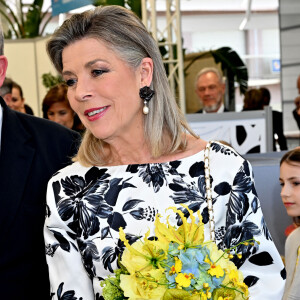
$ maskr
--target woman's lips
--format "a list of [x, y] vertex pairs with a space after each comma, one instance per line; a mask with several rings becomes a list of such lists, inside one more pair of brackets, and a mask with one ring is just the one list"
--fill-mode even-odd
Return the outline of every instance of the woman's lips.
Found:
[[285, 201], [284, 206], [289, 207], [295, 204], [296, 203], [286, 202]]
[[85, 111], [84, 110], [84, 115], [86, 116], [89, 121], [93, 121], [98, 119], [102, 117], [107, 111], [109, 107], [110, 106], [104, 106], [106, 107], [95, 108], [89, 109]]

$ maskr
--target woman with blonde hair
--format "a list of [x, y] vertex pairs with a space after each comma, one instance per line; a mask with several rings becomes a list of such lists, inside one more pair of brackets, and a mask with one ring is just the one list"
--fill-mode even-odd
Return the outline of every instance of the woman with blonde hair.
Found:
[[[197, 136], [190, 128], [171, 93], [158, 46], [139, 18], [127, 9], [117, 6], [105, 6], [71, 16], [54, 34], [48, 42], [47, 50], [54, 65], [68, 86], [68, 98], [73, 109], [78, 115], [87, 129], [73, 165], [63, 169], [49, 181], [47, 198], [49, 212], [45, 225], [45, 238], [52, 294], [55, 299], [59, 299], [65, 293], [87, 300], [97, 299], [101, 297], [100, 281], [112, 273], [117, 267], [117, 258], [123, 253], [124, 245], [119, 238], [119, 228], [122, 227], [130, 244], [144, 236], [149, 228], [153, 236], [154, 221], [157, 214], [165, 215], [165, 210], [174, 205], [188, 217], [188, 210], [182, 207], [183, 202], [194, 213], [200, 212], [204, 221], [205, 239], [215, 240], [220, 249], [237, 246], [242, 259], [234, 259], [234, 263], [244, 272], [246, 285], [250, 286], [251, 299], [274, 299], [282, 294], [284, 281], [281, 275], [283, 264], [267, 229], [255, 190], [251, 166], [231, 148], [216, 142], [208, 143]], [[252, 238], [260, 242], [246, 245], [239, 243]], [[181, 219], [169, 219], [172, 225], [181, 225]], [[209, 163], [209, 169], [204, 167], [204, 160]]]

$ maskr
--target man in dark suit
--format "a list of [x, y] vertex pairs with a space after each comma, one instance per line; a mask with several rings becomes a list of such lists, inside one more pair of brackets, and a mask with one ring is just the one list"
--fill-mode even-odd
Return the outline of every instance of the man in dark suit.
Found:
[[[71, 162], [70, 158], [75, 154], [80, 138], [79, 134], [53, 122], [11, 110], [0, 96], [0, 206], [0, 235], [1, 239], [0, 256], [0, 299], [11, 300], [40, 300], [49, 299], [50, 291], [47, 266], [45, 256], [45, 249], [43, 235], [43, 227], [46, 211], [46, 190], [47, 182], [54, 173]], [[3, 36], [1, 31], [0, 36], [0, 87], [4, 80], [7, 67], [7, 60], [3, 53]]]
[[225, 107], [223, 101], [223, 97], [225, 93], [225, 84], [221, 74], [218, 69], [212, 67], [210, 68], [204, 68], [197, 74], [195, 82], [195, 91], [201, 104], [203, 109], [198, 110], [196, 113], [220, 113], [228, 111]]
[[[276, 142], [277, 142], [281, 151], [287, 150], [287, 143], [286, 138], [283, 131], [283, 117], [282, 112], [272, 110], [272, 116], [273, 136], [273, 151], [276, 151]], [[266, 106], [270, 105], [271, 95], [269, 89], [265, 88], [266, 87], [262, 87], [258, 90], [261, 92], [263, 107]]]

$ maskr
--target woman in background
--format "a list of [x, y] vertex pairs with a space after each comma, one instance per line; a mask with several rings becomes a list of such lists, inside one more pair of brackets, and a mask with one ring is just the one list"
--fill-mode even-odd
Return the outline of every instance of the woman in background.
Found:
[[243, 103], [244, 102], [242, 111], [258, 110], [262, 110], [263, 108], [263, 103], [262, 92], [258, 89], [251, 89], [245, 92]]
[[60, 124], [68, 128], [76, 131], [80, 133], [84, 133], [84, 127], [77, 115], [73, 110], [70, 105], [67, 97], [67, 93], [68, 87], [63, 83], [54, 86], [50, 88], [43, 100], [42, 107], [43, 113], [43, 117], [50, 120]]
[[9, 106], [13, 110], [28, 114], [33, 115], [34, 115], [33, 111], [31, 107], [25, 103], [25, 99], [23, 95], [23, 91], [20, 85], [15, 82], [13, 82], [12, 87], [12, 95], [11, 100]]
[[285, 248], [285, 257], [287, 276], [283, 300], [300, 300], [300, 268], [299, 264], [300, 250], [300, 147], [299, 147], [287, 152], [282, 158], [280, 162], [280, 183], [282, 187], [281, 194], [282, 200], [286, 208], [288, 215], [292, 217], [297, 228], [292, 231], [287, 238]]

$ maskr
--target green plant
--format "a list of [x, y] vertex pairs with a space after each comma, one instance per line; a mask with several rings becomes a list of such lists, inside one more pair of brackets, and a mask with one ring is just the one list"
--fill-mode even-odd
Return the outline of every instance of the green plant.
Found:
[[94, 0], [93, 4], [94, 6], [98, 6], [103, 5], [101, 6], [112, 5], [117, 5], [129, 8], [131, 10], [138, 16], [141, 18], [142, 16], [142, 9], [141, 0]]
[[[44, 2], [43, 0], [35, 0], [30, 4], [25, 4], [25, 1], [19, 0], [17, 3], [17, 12], [14, 11], [11, 4], [4, 0], [0, 0], [1, 7], [0, 8], [0, 13], [8, 23], [9, 29], [5, 36], [7, 38], [12, 38], [14, 34], [14, 36], [19, 39], [24, 38], [32, 38], [37, 37], [43, 35], [46, 26], [52, 18], [50, 11], [50, 7], [43, 13], [42, 9]], [[28, 9], [26, 14], [24, 11], [25, 5]]]
[[63, 82], [63, 80], [61, 76], [59, 75], [55, 76], [53, 75], [49, 72], [50, 73], [44, 73], [42, 76], [42, 82], [44, 86], [48, 89], [49, 89], [59, 83]]

